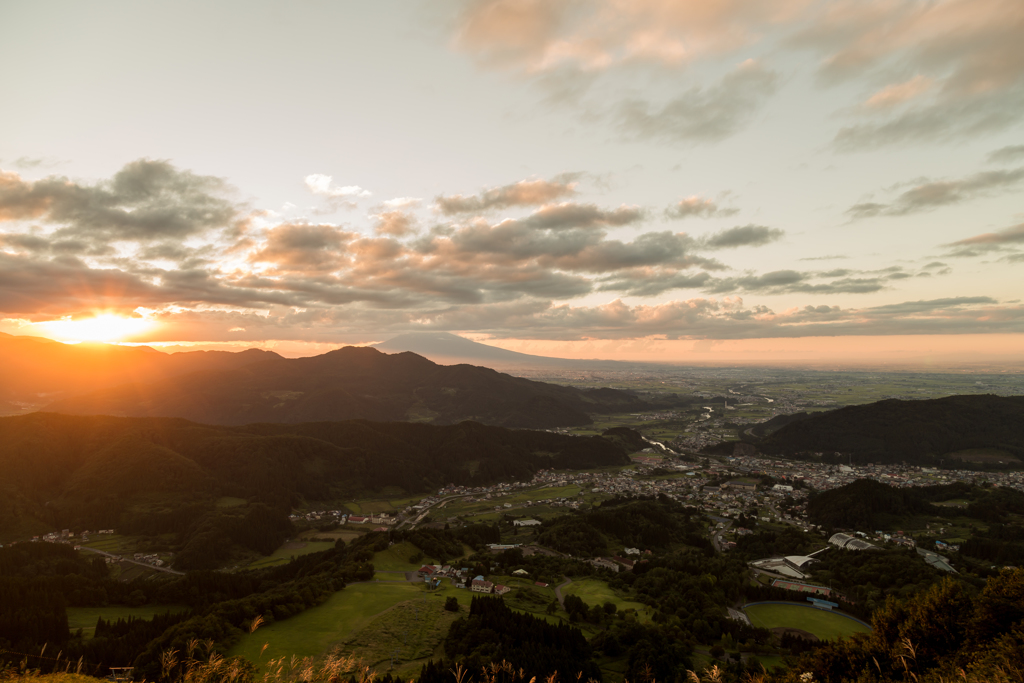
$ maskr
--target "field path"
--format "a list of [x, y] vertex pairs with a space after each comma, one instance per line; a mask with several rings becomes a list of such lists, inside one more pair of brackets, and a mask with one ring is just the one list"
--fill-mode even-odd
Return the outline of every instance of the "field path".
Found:
[[566, 580], [560, 584], [555, 587], [555, 594], [558, 601], [560, 605], [564, 608], [564, 598], [561, 591], [561, 588], [567, 586], [572, 583], [571, 578], [566, 578]]

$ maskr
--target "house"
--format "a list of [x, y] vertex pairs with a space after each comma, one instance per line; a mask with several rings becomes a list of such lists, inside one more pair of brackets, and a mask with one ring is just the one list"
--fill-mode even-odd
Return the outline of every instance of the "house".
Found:
[[348, 522], [356, 524], [362, 524], [367, 522], [368, 517], [362, 516], [350, 515], [348, 518]]
[[514, 571], [513, 570], [512, 574], [518, 576], [524, 576], [528, 575], [528, 571], [524, 569], [518, 569]]
[[598, 558], [588, 561], [594, 566], [600, 568], [605, 568], [617, 573], [621, 568], [619, 564], [607, 558]]
[[534, 526], [541, 525], [541, 521], [534, 519], [525, 519], [521, 520], [513, 520], [513, 525], [519, 527]]
[[483, 593], [492, 593], [494, 586], [493, 582], [479, 579], [473, 579], [471, 586], [471, 591]]
[[509, 587], [504, 585], [496, 584], [494, 587], [494, 593], [498, 595], [503, 595], [509, 592], [512, 589]]
[[425, 576], [430, 576], [434, 574], [435, 570], [433, 566], [429, 565], [423, 565], [418, 571], [418, 575], [422, 577]]

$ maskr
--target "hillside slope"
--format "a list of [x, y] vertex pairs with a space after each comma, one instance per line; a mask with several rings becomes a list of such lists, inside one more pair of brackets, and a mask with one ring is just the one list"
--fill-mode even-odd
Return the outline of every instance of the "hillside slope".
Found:
[[291, 425], [262, 424], [231, 428], [202, 425], [179, 419], [96, 417], [35, 413], [0, 420], [0, 543], [23, 528], [116, 528], [153, 534], [184, 531], [201, 525], [197, 521], [216, 513], [215, 499], [229, 495], [286, 512], [303, 501], [334, 500], [357, 494], [388, 491], [391, 495], [423, 494], [447, 483], [478, 485], [529, 478], [541, 468], [587, 468], [629, 463], [626, 452], [619, 444], [597, 437], [573, 437], [544, 432], [516, 431], [469, 422], [447, 426], [357, 421]]
[[228, 370], [243, 367], [252, 363], [280, 357], [276, 353], [253, 349], [235, 353], [220, 351], [201, 351], [167, 354], [148, 347], [133, 347], [94, 343], [66, 344], [39, 337], [16, 336], [0, 333], [0, 365], [3, 369], [3, 381], [0, 385], [0, 414], [12, 414], [37, 406], [42, 396], [51, 396], [46, 403], [68, 395], [131, 382], [148, 383], [179, 375], [200, 371]]
[[607, 389], [588, 391], [517, 378], [486, 368], [468, 365], [441, 366], [413, 353], [386, 354], [370, 347], [347, 347], [314, 357], [291, 359], [277, 357], [233, 370], [194, 373], [153, 383], [132, 383], [53, 403], [46, 410], [71, 414], [179, 417], [208, 424], [237, 425], [259, 422], [286, 423], [358, 419], [382, 421], [406, 420], [448, 425], [466, 420], [509, 427], [545, 428], [591, 424], [590, 412], [621, 412], [646, 409], [651, 406], [628, 392]]
[[1003, 397], [992, 395], [971, 396], [955, 396], [921, 401], [888, 400], [817, 414], [785, 426], [758, 442], [758, 449], [767, 454], [790, 455], [805, 453], [843, 454], [843, 461], [886, 463], [905, 461], [918, 464], [951, 464], [958, 459], [972, 457], [963, 451], [983, 449], [1009, 462], [1024, 458], [1024, 397]]

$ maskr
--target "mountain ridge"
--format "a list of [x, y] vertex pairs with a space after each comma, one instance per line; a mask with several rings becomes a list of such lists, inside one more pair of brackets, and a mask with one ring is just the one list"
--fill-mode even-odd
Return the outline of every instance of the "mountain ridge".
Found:
[[837, 453], [856, 463], [891, 463], [905, 461], [916, 464], [947, 464], [978, 456], [970, 451], [989, 450], [994, 463], [998, 464], [998, 452], [1006, 453], [1004, 464], [1024, 461], [1024, 397], [1007, 397], [986, 394], [982, 395], [960, 395], [913, 401], [890, 399], [811, 415], [783, 426], [755, 443], [758, 449], [767, 454], [777, 455], [821, 452], [832, 456]]
[[258, 422], [291, 423], [355, 419], [382, 421], [416, 421], [445, 425], [468, 420], [500, 426], [523, 428], [551, 428], [592, 424], [590, 413], [648, 410], [653, 406], [629, 392], [614, 389], [584, 390], [514, 377], [489, 368], [463, 364], [452, 366], [440, 365], [411, 352], [386, 354], [374, 348], [349, 346], [316, 356], [292, 359], [276, 356], [232, 369], [196, 372], [150, 383], [130, 383], [55, 402], [45, 409], [52, 412], [133, 417], [178, 417], [209, 424], [238, 425]]

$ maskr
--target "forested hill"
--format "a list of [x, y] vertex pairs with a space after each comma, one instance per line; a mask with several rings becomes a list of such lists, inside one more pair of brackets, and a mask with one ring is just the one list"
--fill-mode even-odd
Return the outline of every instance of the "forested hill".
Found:
[[514, 377], [486, 368], [467, 365], [441, 366], [413, 353], [386, 354], [367, 347], [346, 347], [319, 356], [293, 359], [276, 358], [228, 371], [200, 372], [152, 383], [127, 384], [55, 403], [46, 410], [74, 414], [164, 417], [178, 417], [211, 424], [238, 425], [257, 422], [294, 423], [333, 420], [422, 421], [437, 424], [452, 424], [466, 420], [509, 427], [545, 428], [591, 424], [590, 413], [635, 411], [653, 407], [629, 392], [608, 389], [582, 390]]
[[916, 464], [954, 464], [958, 459], [973, 457], [967, 450], [984, 449], [997, 460], [1001, 457], [1007, 462], [1024, 460], [1024, 397], [1003, 397], [992, 395], [974, 395], [915, 401], [888, 400], [821, 413], [787, 425], [757, 443], [763, 453], [789, 456], [804, 453], [842, 454], [842, 461], [888, 463], [904, 461]]
[[544, 432], [516, 431], [469, 422], [448, 426], [358, 421], [292, 425], [253, 425], [233, 428], [202, 425], [179, 419], [98, 417], [37, 413], [0, 419], [0, 540], [24, 528], [114, 528], [151, 534], [179, 531], [212, 514], [247, 514], [247, 509], [217, 510], [217, 498], [231, 496], [264, 506], [283, 515], [301, 501], [329, 501], [360, 493], [387, 492], [393, 496], [426, 493], [448, 483], [475, 485], [530, 478], [541, 468], [588, 468], [628, 463], [627, 451], [618, 443], [598, 437], [573, 437]]
[[128, 382], [148, 383], [191, 372], [235, 369], [256, 362], [280, 357], [272, 352], [254, 349], [235, 353], [220, 351], [197, 351], [169, 354], [147, 347], [130, 347], [97, 343], [65, 344], [41, 337], [17, 336], [0, 333], [0, 364], [3, 381], [0, 385], [0, 415], [24, 412], [18, 404], [38, 404], [41, 395], [50, 395], [49, 401], [84, 391], [91, 391]]

